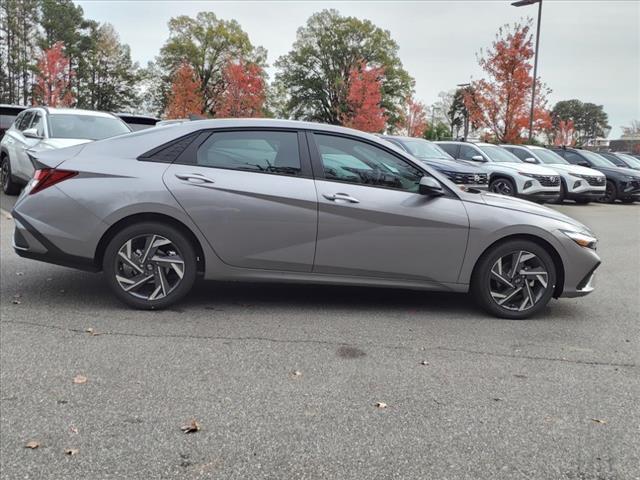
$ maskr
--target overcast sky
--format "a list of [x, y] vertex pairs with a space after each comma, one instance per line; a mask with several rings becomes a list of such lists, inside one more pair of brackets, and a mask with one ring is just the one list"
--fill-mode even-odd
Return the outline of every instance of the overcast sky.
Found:
[[[537, 6], [515, 8], [507, 1], [448, 1], [380, 2], [352, 1], [321, 2], [307, 1], [254, 2], [246, 1], [92, 1], [76, 1], [84, 8], [86, 18], [112, 23], [123, 41], [131, 46], [133, 59], [143, 65], [154, 58], [168, 36], [167, 22], [172, 16], [193, 15], [200, 11], [212, 11], [221, 19], [236, 19], [248, 34], [252, 43], [267, 48], [270, 66], [280, 56], [288, 52], [295, 39], [297, 28], [304, 24], [311, 14], [325, 8], [336, 8], [341, 14], [369, 19], [378, 26], [388, 30], [400, 47], [399, 53], [404, 66], [416, 81], [415, 89], [417, 98], [429, 105], [435, 101], [439, 92], [453, 88], [457, 84], [481, 77], [475, 54], [480, 48], [489, 46], [499, 26], [516, 21], [526, 15], [537, 15]], [[611, 1], [544, 0], [538, 74], [553, 91], [549, 98], [552, 106], [558, 100], [574, 98], [603, 105], [613, 128], [609, 138], [617, 138], [621, 133], [621, 127], [640, 117], [640, 0]], [[269, 71], [272, 79], [274, 71], [271, 67]]]

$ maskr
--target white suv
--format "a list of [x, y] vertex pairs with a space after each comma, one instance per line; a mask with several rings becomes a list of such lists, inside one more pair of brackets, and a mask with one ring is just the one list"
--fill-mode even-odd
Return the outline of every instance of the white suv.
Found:
[[28, 150], [38, 150], [62, 148], [131, 132], [130, 128], [119, 118], [109, 113], [74, 109], [61, 109], [45, 107], [34, 107], [22, 111], [17, 117], [0, 142], [0, 167], [2, 188], [5, 193], [13, 195], [18, 194], [22, 186], [28, 182], [34, 173], [34, 166], [28, 154]]
[[522, 161], [517, 157], [500, 146], [487, 143], [477, 143], [442, 141], [436, 143], [456, 159], [473, 163], [487, 170], [489, 174], [489, 191], [509, 196], [515, 196], [539, 202], [556, 201], [560, 194], [560, 177], [554, 170]]
[[545, 148], [536, 146], [510, 145], [501, 145], [523, 161], [531, 161], [552, 169], [561, 176], [561, 191], [558, 200], [560, 204], [565, 198], [570, 199], [580, 204], [585, 204], [603, 197], [606, 192], [606, 178], [604, 174], [596, 170], [578, 165], [573, 165], [554, 152]]

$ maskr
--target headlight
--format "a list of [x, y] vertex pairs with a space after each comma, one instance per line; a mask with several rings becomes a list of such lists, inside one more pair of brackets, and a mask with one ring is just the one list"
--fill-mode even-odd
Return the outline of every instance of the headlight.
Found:
[[582, 247], [593, 249], [595, 250], [597, 243], [597, 239], [590, 235], [583, 232], [577, 232], [561, 230], [565, 235], [571, 239], [577, 244]]
[[630, 176], [625, 176], [625, 180], [631, 181], [635, 181], [640, 180], [640, 177]]
[[535, 178], [535, 175], [533, 174], [531, 174], [523, 172], [518, 172], [519, 175], [526, 176], [526, 177]]

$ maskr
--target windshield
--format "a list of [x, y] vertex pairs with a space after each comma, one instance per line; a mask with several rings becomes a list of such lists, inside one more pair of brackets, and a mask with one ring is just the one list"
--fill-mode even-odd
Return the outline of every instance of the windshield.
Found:
[[585, 150], [580, 150], [580, 153], [585, 157], [591, 161], [593, 165], [601, 167], [616, 167], [613, 163], [601, 156], [593, 152]]
[[569, 162], [564, 159], [559, 155], [552, 151], [544, 149], [536, 149], [538, 148], [532, 150], [535, 154], [543, 163], [548, 164], [569, 164]]
[[400, 143], [414, 156], [420, 158], [440, 158], [450, 160], [454, 159], [450, 155], [437, 145], [427, 141], [419, 139], [413, 140], [407, 140], [403, 139], [397, 141]]
[[640, 168], [640, 160], [630, 155], [621, 153], [616, 154], [624, 160], [627, 164], [633, 168]]
[[488, 146], [484, 145], [482, 146], [478, 146], [490, 159], [490, 160], [495, 162], [518, 163], [523, 163], [516, 156], [509, 152], [505, 149], [501, 147], [495, 146]]
[[53, 114], [49, 116], [49, 125], [51, 138], [78, 139], [99, 140], [130, 132], [129, 128], [119, 119], [100, 116], [68, 114]]

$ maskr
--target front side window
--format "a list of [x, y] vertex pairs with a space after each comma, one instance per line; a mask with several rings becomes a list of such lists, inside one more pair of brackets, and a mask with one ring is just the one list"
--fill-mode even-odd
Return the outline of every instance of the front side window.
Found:
[[473, 161], [473, 157], [476, 156], [484, 156], [474, 148], [468, 145], [461, 145], [460, 150], [459, 156], [458, 158], [465, 160]]
[[49, 125], [51, 138], [78, 139], [99, 140], [131, 132], [130, 129], [119, 119], [112, 117], [99, 116], [79, 114], [51, 114], [49, 117]]
[[228, 131], [226, 132], [213, 132], [199, 148], [197, 154], [197, 164], [200, 166], [286, 175], [298, 175], [302, 172], [298, 144], [298, 137], [296, 132], [273, 131]]
[[30, 127], [29, 126], [33, 117], [34, 112], [32, 111], [26, 111], [24, 115], [19, 121], [16, 126], [17, 126], [18, 130], [23, 131]]
[[35, 129], [37, 133], [38, 136], [43, 137], [44, 137], [44, 123], [42, 114], [38, 112], [36, 112], [34, 116], [30, 126], [28, 127], [31, 129]]
[[572, 164], [578, 165], [582, 162], [586, 162], [579, 155], [573, 152], [569, 151], [564, 151], [564, 156], [567, 161]]
[[482, 146], [478, 148], [480, 148], [491, 160], [495, 162], [514, 163], [519, 163], [522, 161], [520, 159], [505, 149], [501, 147], [497, 146]]
[[438, 145], [422, 139], [408, 140], [403, 139], [401, 142], [409, 153], [418, 158], [430, 159], [431, 158], [437, 158], [450, 160], [453, 158]]
[[543, 162], [547, 164], [568, 164], [568, 162], [558, 154], [551, 150], [541, 148], [539, 149], [535, 149], [535, 153], [539, 159]]
[[532, 157], [533, 159], [533, 155], [521, 148], [503, 147], [521, 160], [523, 160], [526, 158]]
[[339, 181], [378, 187], [391, 188], [414, 192], [418, 192], [420, 179], [424, 176], [422, 171], [408, 163], [382, 149], [361, 141], [342, 137], [322, 134], [314, 134], [315, 141], [323, 164], [324, 175], [327, 180]]
[[615, 165], [600, 155], [596, 153], [589, 151], [584, 150], [580, 153], [587, 158], [593, 165], [601, 167], [611, 167]]
[[442, 148], [447, 154], [454, 158], [456, 157], [457, 145], [455, 144], [448, 144], [442, 143], [444, 144], [438, 144], [438, 146]]

